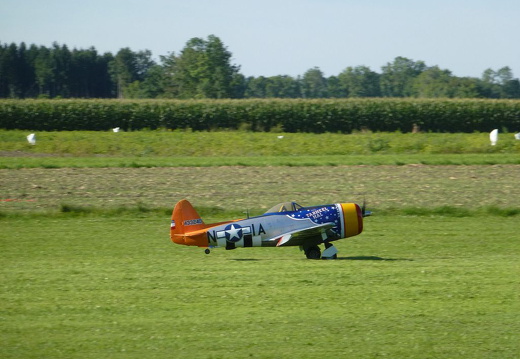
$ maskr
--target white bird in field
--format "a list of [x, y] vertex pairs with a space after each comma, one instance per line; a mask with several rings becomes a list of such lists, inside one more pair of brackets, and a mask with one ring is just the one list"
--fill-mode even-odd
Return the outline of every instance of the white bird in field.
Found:
[[36, 141], [35, 134], [33, 133], [27, 136], [27, 140], [29, 144], [34, 145], [36, 144]]
[[121, 127], [115, 127], [117, 128], [113, 128], [113, 132], [115, 133], [119, 132], [120, 128]]
[[520, 140], [520, 132], [518, 133], [517, 133], [513, 136], [515, 136], [515, 139]]
[[492, 146], [496, 145], [496, 144], [498, 140], [498, 129], [495, 129], [490, 132], [490, 138], [491, 144]]

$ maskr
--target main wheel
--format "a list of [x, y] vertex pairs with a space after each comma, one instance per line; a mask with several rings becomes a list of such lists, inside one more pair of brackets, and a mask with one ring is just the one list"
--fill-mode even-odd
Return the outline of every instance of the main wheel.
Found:
[[314, 247], [310, 247], [305, 250], [306, 257], [309, 259], [320, 259], [321, 257], [321, 251], [319, 247], [317, 246], [312, 246]]

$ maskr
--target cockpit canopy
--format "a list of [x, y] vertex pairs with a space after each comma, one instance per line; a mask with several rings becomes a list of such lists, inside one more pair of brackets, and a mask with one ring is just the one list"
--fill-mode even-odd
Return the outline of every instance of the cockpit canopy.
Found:
[[278, 204], [274, 206], [266, 212], [264, 213], [275, 213], [292, 211], [296, 211], [304, 207], [295, 202], [284, 202]]

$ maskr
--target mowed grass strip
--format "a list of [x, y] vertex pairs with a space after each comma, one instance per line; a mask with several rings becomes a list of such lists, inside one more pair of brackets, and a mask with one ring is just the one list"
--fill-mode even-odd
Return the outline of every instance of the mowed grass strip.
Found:
[[296, 247], [238, 249], [234, 251], [216, 249], [206, 256], [200, 248], [178, 246], [168, 241], [169, 216], [144, 215], [106, 218], [27, 218], [3, 219], [0, 234], [1, 307], [0, 312], [0, 357], [5, 358], [144, 358], [297, 358], [336, 357], [371, 358], [383, 356], [398, 358], [515, 358], [520, 350], [520, 316], [517, 218], [484, 216], [461, 218], [442, 217], [384, 216], [366, 218], [365, 233], [352, 239], [337, 242], [340, 259], [335, 261], [310, 261]]
[[250, 210], [252, 214], [260, 214], [277, 203], [294, 200], [305, 206], [351, 201], [362, 203], [365, 197], [369, 209], [374, 211], [409, 208], [420, 208], [431, 209], [449, 207], [472, 210], [488, 207], [520, 209], [520, 165], [472, 166], [443, 166], [407, 165], [403, 166], [308, 166], [304, 167], [274, 166], [259, 167], [237, 166], [158, 168], [80, 168], [0, 170], [0, 212], [9, 213], [57, 212], [64, 208], [117, 210], [124, 207], [145, 209], [172, 208], [176, 202], [184, 198], [189, 199], [196, 208], [202, 207], [243, 212]]
[[384, 155], [330, 155], [326, 156], [318, 155], [272, 156], [250, 156], [180, 157], [109, 157], [105, 156], [91, 157], [74, 157], [38, 156], [32, 157], [19, 153], [10, 153], [6, 156], [0, 156], [0, 169], [43, 168], [49, 169], [56, 168], [142, 168], [165, 167], [208, 167], [231, 166], [262, 167], [282, 166], [295, 167], [343, 166], [368, 165], [374, 166], [387, 165], [396, 165], [400, 166], [417, 164], [428, 165], [483, 165], [520, 164], [520, 155], [495, 153], [485, 154], [408, 154], [394, 155], [390, 154]]

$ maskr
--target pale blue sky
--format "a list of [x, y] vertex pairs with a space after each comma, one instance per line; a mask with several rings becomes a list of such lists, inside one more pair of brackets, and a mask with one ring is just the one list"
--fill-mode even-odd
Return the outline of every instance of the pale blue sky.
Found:
[[72, 48], [86, 48], [93, 46], [100, 52], [116, 52], [125, 46], [135, 51], [147, 49], [152, 51], [154, 58], [173, 52], [179, 53], [189, 39], [213, 34], [219, 37], [233, 55], [233, 63], [241, 66], [241, 72], [246, 76], [301, 75], [310, 68], [317, 66], [328, 76], [337, 75], [348, 66], [366, 65], [376, 72], [381, 72], [381, 67], [398, 56], [425, 61], [427, 65], [451, 70], [456, 76], [480, 77], [487, 67], [495, 70], [508, 65], [516, 78], [520, 77], [520, 0], [441, 0], [425, 2], [418, 0], [212, 0], [0, 0], [0, 41], [51, 46], [54, 41]]

